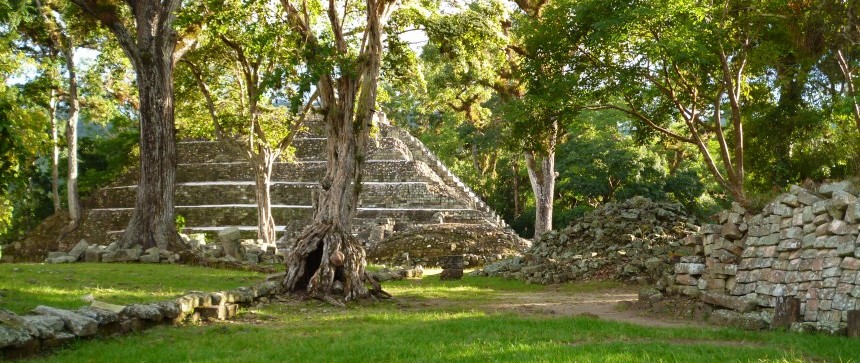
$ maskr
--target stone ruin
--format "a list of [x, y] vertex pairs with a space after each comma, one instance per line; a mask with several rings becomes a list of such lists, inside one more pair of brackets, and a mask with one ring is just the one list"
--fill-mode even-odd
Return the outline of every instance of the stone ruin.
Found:
[[[396, 235], [403, 249], [397, 254], [407, 253], [413, 256], [433, 254], [419, 251], [429, 244], [438, 242], [439, 234], [403, 233], [408, 230], [440, 228], [459, 231], [446, 239], [448, 244], [460, 243], [460, 232], [473, 234], [469, 243], [482, 245], [480, 249], [462, 248], [469, 253], [479, 253], [481, 262], [517, 253], [527, 246], [527, 242], [517, 236], [498, 215], [448, 169], [417, 139], [404, 130], [383, 121], [379, 123], [380, 132], [370, 146], [358, 211], [353, 233], [371, 247]], [[184, 236], [197, 248], [199, 257], [233, 259], [250, 262], [281, 262], [284, 246], [260, 244], [256, 239], [256, 211], [253, 170], [243, 157], [223, 143], [215, 141], [181, 141], [176, 145], [180, 161], [177, 168], [176, 213], [185, 219]], [[16, 255], [18, 260], [42, 260], [49, 251], [53, 251], [51, 262], [69, 262], [71, 258], [90, 261], [139, 261], [147, 255], [147, 262], [172, 262], [173, 256], [165, 252], [130, 250], [117, 251], [113, 242], [122, 234], [133, 209], [138, 171], [132, 170], [84, 201], [85, 218], [80, 228], [55, 244], [28, 252], [36, 243], [17, 243], [4, 250], [4, 260]], [[311, 221], [313, 194], [325, 170], [325, 151], [324, 124], [319, 120], [308, 120], [306, 130], [294, 140], [295, 161], [275, 163], [271, 189], [273, 213], [278, 236], [295, 236]], [[226, 228], [231, 228], [229, 240], [242, 238], [239, 254], [224, 253], [224, 243], [210, 243]], [[91, 253], [68, 255], [83, 240], [91, 243], [83, 249]]]
[[796, 331], [815, 331], [837, 334], [847, 333], [860, 337], [860, 239], [857, 232], [860, 225], [860, 188], [846, 181], [808, 189], [794, 185], [755, 215], [735, 203], [732, 209], [719, 214], [719, 224], [704, 225], [700, 234], [690, 237], [696, 241], [698, 253], [684, 257], [675, 265], [673, 276], [658, 286], [664, 293], [685, 295], [698, 299], [716, 309], [711, 315], [712, 322], [760, 329], [768, 327], [789, 328]]
[[685, 238], [689, 234], [699, 230], [694, 218], [687, 216], [680, 203], [654, 202], [644, 197], [635, 197], [622, 202], [610, 202], [588, 213], [563, 230], [550, 232], [542, 236], [520, 257], [515, 257], [486, 266], [477, 274], [482, 275], [507, 277], [538, 284], [554, 284], [577, 280], [610, 280], [652, 282], [670, 273], [679, 255], [695, 254], [696, 250], [692, 239]]

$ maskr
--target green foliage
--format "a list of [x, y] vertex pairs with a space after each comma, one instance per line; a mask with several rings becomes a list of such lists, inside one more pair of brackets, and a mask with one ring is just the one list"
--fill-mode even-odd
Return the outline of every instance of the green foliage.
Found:
[[179, 233], [183, 233], [183, 231], [186, 226], [186, 220], [182, 215], [178, 214], [177, 214], [175, 218], [175, 227], [177, 232]]

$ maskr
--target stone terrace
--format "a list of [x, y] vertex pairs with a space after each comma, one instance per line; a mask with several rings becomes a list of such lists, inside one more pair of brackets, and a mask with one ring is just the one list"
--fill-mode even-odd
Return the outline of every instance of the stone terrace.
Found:
[[[414, 226], [443, 223], [472, 224], [507, 230], [505, 222], [441, 163], [421, 142], [398, 127], [382, 124], [375, 142], [371, 142], [355, 230], [393, 222], [396, 230]], [[186, 219], [185, 233], [204, 233], [212, 236], [227, 226], [238, 226], [245, 237], [254, 238], [256, 229], [256, 212], [253, 171], [242, 155], [218, 141], [184, 141], [178, 143], [179, 163], [177, 172], [176, 213]], [[325, 170], [324, 152], [326, 140], [320, 122], [311, 122], [307, 131], [294, 140], [295, 156], [293, 160], [276, 163], [273, 174], [272, 197], [273, 211], [279, 236], [286, 233], [292, 236], [310, 221], [312, 213], [312, 195]], [[86, 219], [77, 237], [104, 244], [120, 235], [132, 213], [138, 172], [132, 171], [116, 180], [113, 185], [96, 192], [86, 203]], [[78, 240], [69, 240], [58, 248], [65, 251]]]

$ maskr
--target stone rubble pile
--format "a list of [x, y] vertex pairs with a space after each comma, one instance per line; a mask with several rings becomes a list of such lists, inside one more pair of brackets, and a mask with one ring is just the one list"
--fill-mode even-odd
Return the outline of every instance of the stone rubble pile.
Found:
[[103, 337], [134, 332], [162, 323], [170, 323], [197, 322], [209, 320], [224, 320], [233, 317], [237, 312], [238, 307], [258, 302], [267, 302], [272, 297], [281, 293], [281, 288], [278, 281], [268, 280], [256, 284], [250, 287], [242, 287], [231, 290], [208, 293], [202, 292], [189, 292], [184, 295], [171, 300], [145, 304], [116, 305], [93, 301], [91, 305], [75, 310], [67, 310], [44, 306], [38, 306], [26, 315], [18, 315], [12, 312], [0, 309], [0, 360], [7, 358], [20, 358], [36, 354], [41, 350], [61, 346], [77, 338]]
[[[257, 240], [250, 239], [240, 240], [240, 229], [233, 227], [227, 227], [219, 233], [219, 243], [207, 243], [204, 234], [181, 234], [182, 238], [191, 246], [190, 252], [200, 259], [216, 262], [241, 263], [251, 265], [265, 264], [270, 265], [284, 262], [284, 250], [273, 244], [267, 244]], [[97, 262], [109, 263], [118, 262], [163, 263], [182, 263], [180, 254], [165, 250], [161, 250], [155, 247], [144, 250], [139, 245], [132, 248], [120, 248], [118, 242], [113, 242], [106, 246], [93, 244], [88, 244], [86, 240], [81, 240], [68, 252], [49, 252], [45, 262], [50, 263]]]
[[439, 265], [440, 257], [452, 255], [464, 255], [464, 265], [470, 267], [481, 266], [507, 257], [518, 256], [529, 247], [530, 242], [509, 231], [503, 231], [494, 227], [475, 224], [447, 223], [439, 224], [414, 226], [391, 234], [382, 240], [367, 247], [367, 257], [369, 263], [397, 266], [409, 266], [422, 265], [426, 267]]
[[[673, 279], [661, 287], [670, 294], [681, 294], [697, 298], [719, 309], [715, 319], [728, 323], [737, 322], [747, 326], [785, 327], [800, 331], [844, 332], [853, 311], [860, 309], [860, 221], [860, 189], [848, 181], [821, 185], [816, 190], [796, 186], [766, 205], [760, 213], [753, 215], [737, 204], [718, 215], [720, 224], [703, 226], [700, 236], [694, 239], [702, 243], [701, 253], [685, 257], [675, 266]], [[796, 311], [781, 319], [774, 319], [775, 312], [790, 306], [793, 299]]]
[[501, 276], [541, 284], [552, 284], [584, 279], [616, 280], [625, 281], [646, 279], [652, 281], [670, 273], [677, 256], [698, 253], [695, 241], [687, 236], [699, 229], [694, 218], [688, 216], [679, 203], [655, 202], [643, 197], [635, 197], [622, 202], [611, 202], [587, 214], [565, 229], [548, 233], [540, 237], [523, 256], [505, 260], [486, 266], [478, 275]]

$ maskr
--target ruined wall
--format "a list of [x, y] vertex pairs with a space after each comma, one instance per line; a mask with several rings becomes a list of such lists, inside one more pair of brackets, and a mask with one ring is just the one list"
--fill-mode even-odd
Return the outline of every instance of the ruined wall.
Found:
[[759, 317], [769, 323], [779, 299], [796, 298], [800, 301], [800, 319], [833, 330], [844, 328], [848, 319], [848, 312], [860, 308], [860, 240], [857, 235], [860, 224], [860, 190], [850, 182], [824, 184], [814, 190], [793, 186], [790, 191], [765, 206], [759, 214], [752, 214], [737, 205], [719, 215], [719, 224], [704, 226], [698, 239], [703, 246], [703, 255], [685, 257], [675, 267], [674, 292], [701, 298], [706, 303], [740, 313], [757, 312]]

